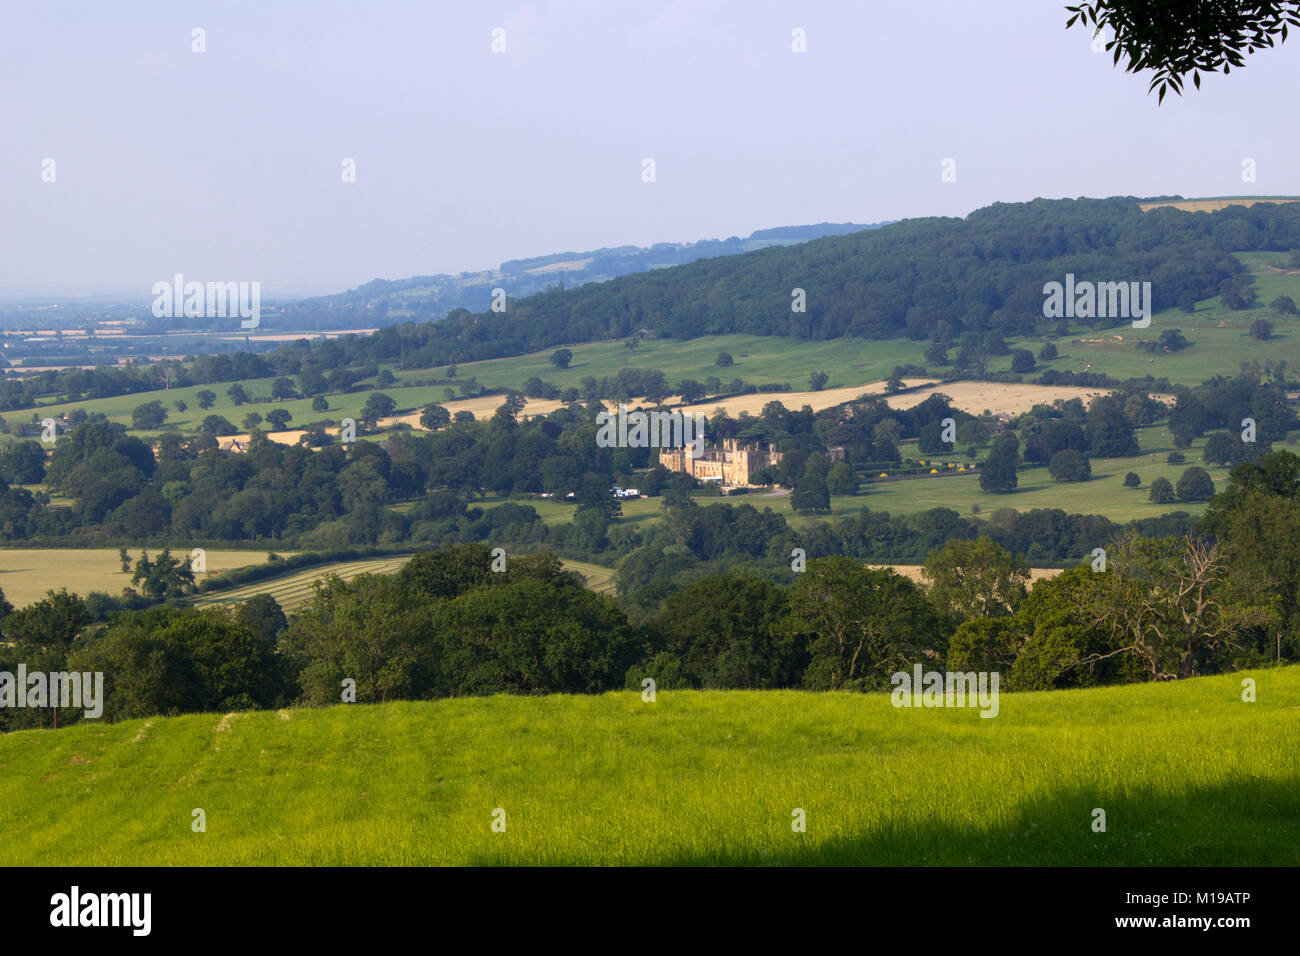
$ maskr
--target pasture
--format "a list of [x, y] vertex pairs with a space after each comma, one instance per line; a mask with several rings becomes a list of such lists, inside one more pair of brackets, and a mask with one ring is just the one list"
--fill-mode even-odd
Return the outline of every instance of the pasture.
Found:
[[[174, 717], [0, 735], [0, 865], [24, 865], [804, 865], [1293, 865], [1300, 856], [1300, 772], [1293, 755], [1300, 728], [1300, 669], [1292, 667], [1155, 684], [1001, 695], [997, 717], [985, 720], [975, 708], [894, 708], [887, 694], [660, 690], [652, 704], [633, 691], [591, 696], [493, 697]], [[1257, 681], [1258, 702], [1242, 702], [1242, 678]], [[205, 812], [206, 831], [191, 829], [195, 807]], [[1105, 813], [1105, 832], [1094, 830], [1099, 810]]]

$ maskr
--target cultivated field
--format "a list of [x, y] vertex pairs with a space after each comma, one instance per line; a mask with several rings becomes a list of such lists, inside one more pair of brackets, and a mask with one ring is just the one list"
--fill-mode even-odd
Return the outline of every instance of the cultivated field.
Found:
[[256, 582], [230, 589], [198, 595], [190, 601], [197, 606], [238, 603], [260, 594], [268, 594], [275, 599], [286, 613], [294, 610], [313, 596], [315, 583], [332, 574], [346, 581], [365, 573], [390, 573], [399, 569], [411, 556], [407, 555], [372, 559], [338, 562], [307, 568], [278, 577]]
[[[1016, 417], [1030, 411], [1037, 404], [1050, 405], [1057, 400], [1066, 401], [1078, 398], [1086, 408], [1094, 397], [1110, 393], [1111, 389], [1023, 384], [1006, 384], [970, 381], [944, 383], [887, 398], [890, 407], [905, 410], [920, 404], [936, 392], [950, 397], [952, 406], [973, 415], [981, 415], [985, 413], [1010, 415]], [[1153, 393], [1154, 399], [1172, 404], [1174, 397]]]
[[[84, 596], [93, 591], [104, 592], [115, 596], [131, 585], [131, 574], [122, 572], [118, 549], [74, 549], [0, 548], [0, 588], [15, 607], [23, 607], [44, 597], [48, 591], [62, 589]], [[206, 550], [207, 576], [234, 568], [263, 563], [267, 560], [267, 551]], [[140, 556], [142, 548], [131, 546], [128, 550], [133, 564]], [[189, 551], [173, 550], [173, 555], [189, 560]], [[155, 557], [161, 548], [148, 548], [150, 555]], [[196, 581], [204, 580], [205, 574], [195, 574]], [[276, 552], [285, 558], [294, 552]]]
[[[886, 694], [660, 690], [654, 704], [632, 691], [595, 696], [496, 697], [161, 718], [0, 735], [0, 865], [841, 864], [884, 865], [1293, 865], [1300, 856], [1300, 771], [1293, 754], [1300, 727], [1300, 669], [1293, 667], [1166, 683], [1000, 696], [998, 716], [986, 720], [973, 708], [894, 708]], [[1258, 702], [1243, 703], [1241, 681], [1257, 680]], [[206, 833], [191, 830], [193, 808], [206, 811]], [[1091, 829], [1098, 808], [1106, 813], [1105, 833]], [[804, 812], [806, 833], [792, 830], [796, 809]], [[491, 829], [497, 810], [504, 814], [505, 831]]]
[[[260, 594], [268, 594], [278, 602], [286, 613], [293, 611], [313, 597], [315, 584], [332, 574], [346, 581], [367, 573], [384, 574], [397, 572], [413, 555], [399, 555], [389, 557], [331, 563], [304, 569], [271, 579], [256, 582], [230, 589], [198, 595], [190, 601], [197, 606], [238, 603]], [[615, 585], [613, 569], [589, 563], [564, 560], [563, 564], [567, 569], [579, 572], [591, 590], [613, 596]]]
[[1189, 212], [1214, 212], [1235, 205], [1246, 207], [1259, 203], [1287, 203], [1300, 201], [1300, 197], [1284, 197], [1270, 196], [1268, 197], [1222, 197], [1145, 203], [1140, 203], [1139, 208], [1145, 212], [1155, 208], [1169, 207]]

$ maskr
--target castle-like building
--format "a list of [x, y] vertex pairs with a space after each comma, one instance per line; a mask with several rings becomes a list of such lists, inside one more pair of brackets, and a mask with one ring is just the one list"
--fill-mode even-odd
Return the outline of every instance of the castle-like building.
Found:
[[700, 481], [720, 483], [727, 486], [742, 486], [751, 484], [751, 475], [765, 468], [779, 465], [783, 455], [770, 444], [763, 448], [756, 444], [743, 446], [735, 439], [724, 439], [721, 447], [706, 445], [698, 456], [692, 454], [693, 450], [689, 444], [684, 447], [664, 448], [659, 450], [659, 461], [667, 470], [682, 472]]

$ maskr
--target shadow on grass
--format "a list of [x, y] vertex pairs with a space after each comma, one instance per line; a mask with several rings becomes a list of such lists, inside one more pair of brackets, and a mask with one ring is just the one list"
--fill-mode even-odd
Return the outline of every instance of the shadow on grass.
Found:
[[[772, 807], [770, 816], [755, 807], [764, 820], [762, 837], [743, 836], [743, 847], [695, 853], [670, 852], [647, 861], [653, 865], [686, 866], [726, 865], [981, 866], [1285, 866], [1300, 864], [1300, 781], [1247, 778], [1219, 788], [1123, 792], [1121, 781], [1107, 781], [1104, 786], [1079, 788], [1015, 807], [988, 806], [988, 816], [1004, 818], [985, 827], [967, 828], [944, 824], [891, 828], [828, 840], [817, 840], [817, 827], [826, 823], [813, 806], [807, 808], [807, 833], [791, 832], [789, 807]], [[535, 863], [603, 864], [597, 853], [582, 859], [546, 858]], [[1106, 811], [1106, 832], [1092, 832], [1095, 807]], [[479, 866], [502, 862], [484, 856], [474, 861]], [[652, 846], [657, 835], [647, 832], [645, 842]], [[704, 833], [703, 840], [713, 842], [718, 835]], [[953, 788], [961, 787], [960, 775], [954, 775]]]

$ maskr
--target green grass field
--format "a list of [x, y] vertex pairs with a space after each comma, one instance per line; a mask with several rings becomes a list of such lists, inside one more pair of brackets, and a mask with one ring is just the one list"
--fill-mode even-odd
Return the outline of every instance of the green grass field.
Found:
[[[1293, 865], [1300, 856], [1300, 767], [1293, 758], [1300, 727], [1300, 668], [1257, 671], [1258, 703], [1241, 701], [1241, 674], [1095, 690], [1001, 695], [999, 716], [984, 720], [975, 709], [894, 709], [886, 694], [661, 691], [653, 704], [630, 691], [597, 696], [495, 697], [154, 719], [0, 735], [0, 864], [9, 865], [824, 864], [939, 865]], [[1091, 830], [1096, 808], [1106, 811], [1106, 833]], [[196, 807], [206, 814], [206, 833], [191, 830]], [[806, 833], [791, 829], [795, 809], [806, 813]], [[496, 809], [504, 810], [505, 832], [491, 830]]]
[[[1086, 482], [1064, 483], [1053, 480], [1045, 466], [1020, 470], [1016, 491], [1002, 495], [981, 491], [977, 471], [963, 474], [943, 467], [944, 463], [965, 464], [969, 461], [964, 455], [937, 456], [943, 476], [864, 483], [855, 496], [832, 496], [831, 515], [854, 514], [864, 507], [893, 514], [914, 514], [938, 507], [951, 508], [966, 516], [972, 514], [975, 505], [984, 516], [1002, 507], [1024, 512], [1037, 508], [1058, 508], [1070, 513], [1102, 515], [1118, 523], [1180, 511], [1201, 514], [1207, 502], [1177, 502], [1171, 505], [1153, 504], [1149, 499], [1151, 481], [1163, 476], [1175, 485], [1186, 468], [1195, 465], [1208, 471], [1219, 486], [1226, 482], [1230, 467], [1206, 465], [1201, 459], [1206, 438], [1197, 439], [1184, 451], [1184, 464], [1167, 464], [1166, 457], [1176, 448], [1166, 426], [1152, 426], [1136, 430], [1141, 454], [1132, 457], [1092, 460], [1093, 478]], [[747, 503], [761, 510], [767, 507], [785, 516], [790, 525], [799, 527], [831, 516], [794, 513], [788, 494], [757, 493], [745, 496], [723, 497], [705, 494], [695, 495], [697, 505]], [[548, 525], [571, 522], [575, 505], [550, 499], [521, 499], [518, 503], [533, 507]], [[654, 521], [660, 514], [661, 498], [641, 498], [622, 501], [623, 523]], [[931, 462], [910, 442], [900, 446], [901, 455]], [[1138, 474], [1143, 484], [1137, 489], [1127, 488], [1121, 483], [1129, 470]], [[500, 495], [477, 500], [476, 504], [488, 509], [509, 500]], [[986, 458], [988, 448], [983, 448], [976, 461]]]

